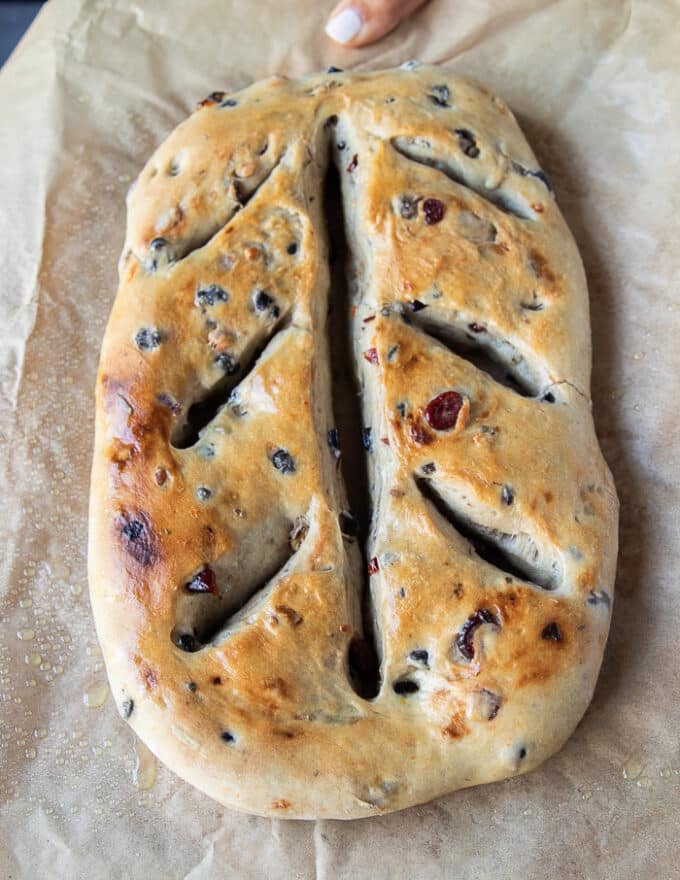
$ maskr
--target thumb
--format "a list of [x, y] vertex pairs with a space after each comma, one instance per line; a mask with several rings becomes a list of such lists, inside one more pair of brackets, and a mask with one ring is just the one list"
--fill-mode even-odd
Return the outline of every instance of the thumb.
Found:
[[341, 0], [333, 10], [325, 29], [327, 36], [336, 42], [352, 47], [361, 47], [376, 41], [394, 29], [406, 17], [423, 5], [428, 0]]

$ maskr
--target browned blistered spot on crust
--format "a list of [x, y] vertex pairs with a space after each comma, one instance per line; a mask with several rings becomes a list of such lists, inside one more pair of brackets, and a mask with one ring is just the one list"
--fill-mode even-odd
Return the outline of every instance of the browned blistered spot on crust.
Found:
[[434, 438], [432, 434], [425, 426], [420, 419], [409, 415], [409, 422], [408, 429], [411, 440], [418, 445], [427, 445], [433, 442]]
[[546, 259], [539, 251], [532, 249], [529, 255], [529, 263], [536, 276], [550, 283], [556, 282], [556, 277], [548, 265]]
[[137, 444], [128, 444], [121, 442], [119, 438], [114, 438], [111, 445], [111, 460], [117, 467], [120, 472], [125, 468], [126, 464], [133, 454], [139, 450]]
[[517, 686], [521, 688], [525, 686], [543, 684], [572, 663], [576, 639], [570, 638], [564, 625], [560, 623], [560, 629], [562, 636], [560, 641], [542, 638], [540, 628], [532, 627], [532, 638], [518, 645], [517, 649], [509, 660], [513, 667], [519, 671]]
[[227, 348], [235, 343], [236, 339], [236, 335], [231, 331], [226, 330], [222, 328], [215, 328], [208, 333], [208, 342], [211, 348], [218, 352], [224, 351]]
[[274, 728], [272, 731], [275, 736], [287, 739], [292, 739], [296, 738], [299, 734], [299, 732], [288, 729], [280, 728]]
[[444, 737], [451, 739], [459, 738], [467, 734], [469, 730], [462, 717], [459, 713], [451, 717], [449, 724], [441, 731]]
[[149, 518], [143, 511], [122, 511], [115, 517], [115, 524], [116, 534], [121, 547], [128, 558], [134, 559], [140, 565], [146, 567], [154, 566], [159, 559], [158, 540]]
[[[549, 679], [559, 671], [554, 664], [535, 662], [526, 665], [523, 672], [517, 677], [517, 687], [521, 689], [526, 686], [544, 685]], [[516, 662], [526, 664], [527, 662], [522, 654], [522, 658]]]
[[408, 342], [404, 341], [401, 345], [400, 357], [399, 361], [401, 369], [404, 371], [417, 368], [422, 358], [419, 352], [411, 347], [409, 351]]
[[189, 206], [194, 213], [198, 214], [202, 213], [202, 206], [204, 202], [204, 198], [202, 194], [199, 193], [192, 196], [189, 200]]
[[272, 809], [286, 809], [290, 808], [291, 804], [288, 800], [284, 799], [280, 799], [273, 802], [271, 806]]
[[144, 399], [134, 381], [122, 380], [102, 373], [100, 380], [104, 408], [111, 421], [112, 444], [116, 444], [116, 450], [125, 445], [132, 447], [135, 453], [143, 451], [144, 444], [157, 434], [156, 425], [161, 408], [154, 401], [153, 405], [144, 412]]
[[554, 500], [554, 496], [552, 492], [550, 491], [546, 491], [542, 494], [544, 494], [545, 502], [550, 503]]
[[295, 627], [299, 625], [303, 622], [303, 617], [294, 609], [286, 605], [278, 605], [274, 607], [276, 612], [287, 617], [291, 624]]
[[[525, 588], [519, 587], [495, 596], [495, 602], [503, 618], [503, 631], [507, 636], [499, 640], [495, 648], [497, 662], [505, 668], [515, 670], [517, 677], [515, 681], [518, 688], [543, 684], [572, 664], [582, 648], [583, 636], [576, 634], [577, 625], [581, 618], [573, 614], [558, 600], [546, 606], [544, 596], [536, 596]], [[560, 635], [559, 641], [542, 637], [542, 631], [547, 624], [556, 624]]]
[[[508, 586], [505, 590], [494, 597], [494, 603], [503, 620], [505, 626], [526, 624], [526, 619], [538, 614], [539, 607], [543, 606], [544, 599], [543, 594], [535, 594], [533, 590], [520, 585]], [[556, 606], [554, 614], [559, 614], [559, 610]]]
[[498, 242], [490, 246], [491, 250], [500, 255], [504, 255], [510, 251], [510, 247], [506, 243], [502, 242]]
[[207, 524], [202, 527], [202, 542], [204, 551], [208, 552], [215, 546], [215, 531], [213, 527]]
[[290, 692], [286, 683], [281, 677], [277, 678], [268, 678], [264, 680], [263, 685], [264, 690], [284, 700], [290, 698]]
[[577, 580], [580, 587], [585, 591], [594, 589], [598, 580], [597, 573], [592, 568], [588, 568], [580, 573]]
[[126, 401], [131, 390], [130, 383], [117, 378], [113, 377], [106, 373], [102, 373], [99, 378], [99, 382], [102, 388], [104, 397], [104, 404], [107, 410], [114, 404], [119, 405], [120, 402], [115, 398], [119, 395], [123, 401]]
[[127, 425], [127, 430], [120, 431], [120, 439], [128, 443], [134, 443], [140, 450], [145, 441], [147, 436], [153, 434], [153, 428], [136, 417], [136, 411], [130, 418]]
[[156, 672], [152, 667], [145, 663], [142, 663], [140, 670], [140, 676], [148, 691], [155, 691], [158, 685], [158, 676]]

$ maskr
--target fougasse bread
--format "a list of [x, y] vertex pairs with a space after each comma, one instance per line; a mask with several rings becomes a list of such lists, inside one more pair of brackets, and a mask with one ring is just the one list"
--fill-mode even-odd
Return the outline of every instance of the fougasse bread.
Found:
[[[357, 74], [335, 71], [299, 80], [273, 77], [234, 94], [213, 93], [155, 152], [131, 190], [118, 293], [103, 343], [96, 395], [96, 439], [92, 474], [89, 565], [92, 603], [111, 687], [122, 717], [168, 767], [224, 805], [263, 816], [357, 818], [398, 810], [465, 787], [508, 777], [533, 769], [564, 744], [591, 700], [609, 627], [617, 547], [617, 498], [594, 432], [589, 393], [591, 353], [586, 281], [577, 249], [557, 207], [551, 187], [506, 104], [481, 86], [436, 67], [408, 64], [397, 70]], [[340, 405], [329, 350], [344, 331], [359, 393], [350, 430], [339, 431], [333, 410]], [[346, 308], [332, 301], [329, 247], [341, 233], [328, 223], [338, 202], [344, 219]], [[370, 525], [364, 529], [347, 498], [365, 494]], [[348, 467], [344, 449], [363, 441], [362, 465]]]

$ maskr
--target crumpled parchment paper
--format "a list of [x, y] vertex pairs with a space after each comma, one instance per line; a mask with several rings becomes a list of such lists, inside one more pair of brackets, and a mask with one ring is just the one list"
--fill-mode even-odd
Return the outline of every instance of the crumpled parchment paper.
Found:
[[[680, 878], [680, 670], [679, 501], [680, 251], [675, 242], [680, 205], [680, 115], [679, 6], [671, 1], [510, 0], [502, 3], [435, 0], [385, 40], [367, 50], [346, 50], [326, 42], [322, 27], [330, 5], [316, 0], [205, 0], [50, 0], [0, 77], [0, 553], [0, 876], [11, 878], [395, 878]], [[348, 823], [271, 821], [228, 812], [173, 776], [136, 744], [108, 694], [86, 593], [86, 516], [93, 423], [93, 387], [99, 346], [116, 287], [116, 262], [124, 239], [124, 193], [156, 145], [210, 90], [235, 88], [274, 72], [296, 75], [328, 67], [389, 67], [413, 57], [446, 65], [483, 81], [510, 102], [552, 182], [584, 258], [590, 285], [594, 359], [593, 393], [597, 428], [621, 498], [621, 553], [611, 636], [594, 703], [567, 746], [539, 770], [523, 778], [466, 791], [403, 813]]]

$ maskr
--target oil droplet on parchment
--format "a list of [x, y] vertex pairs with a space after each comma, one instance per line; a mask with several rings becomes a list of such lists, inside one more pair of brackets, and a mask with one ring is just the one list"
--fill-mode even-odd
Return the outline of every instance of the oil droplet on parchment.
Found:
[[135, 765], [133, 769], [133, 782], [139, 790], [148, 790], [152, 788], [156, 779], [156, 759], [152, 752], [139, 740], [136, 740], [134, 744], [135, 758]]
[[16, 634], [18, 639], [24, 641], [32, 641], [35, 637], [35, 630], [28, 628], [18, 630]]
[[66, 581], [71, 577], [71, 569], [59, 559], [54, 561], [45, 561], [45, 567], [48, 573], [53, 577]]
[[622, 770], [623, 778], [629, 781], [635, 781], [639, 779], [644, 771], [645, 767], [641, 757], [638, 753], [634, 753], [628, 757], [628, 758], [623, 765]]
[[109, 691], [108, 684], [104, 681], [97, 681], [92, 684], [83, 695], [83, 703], [89, 708], [97, 708], [103, 705], [106, 701]]

